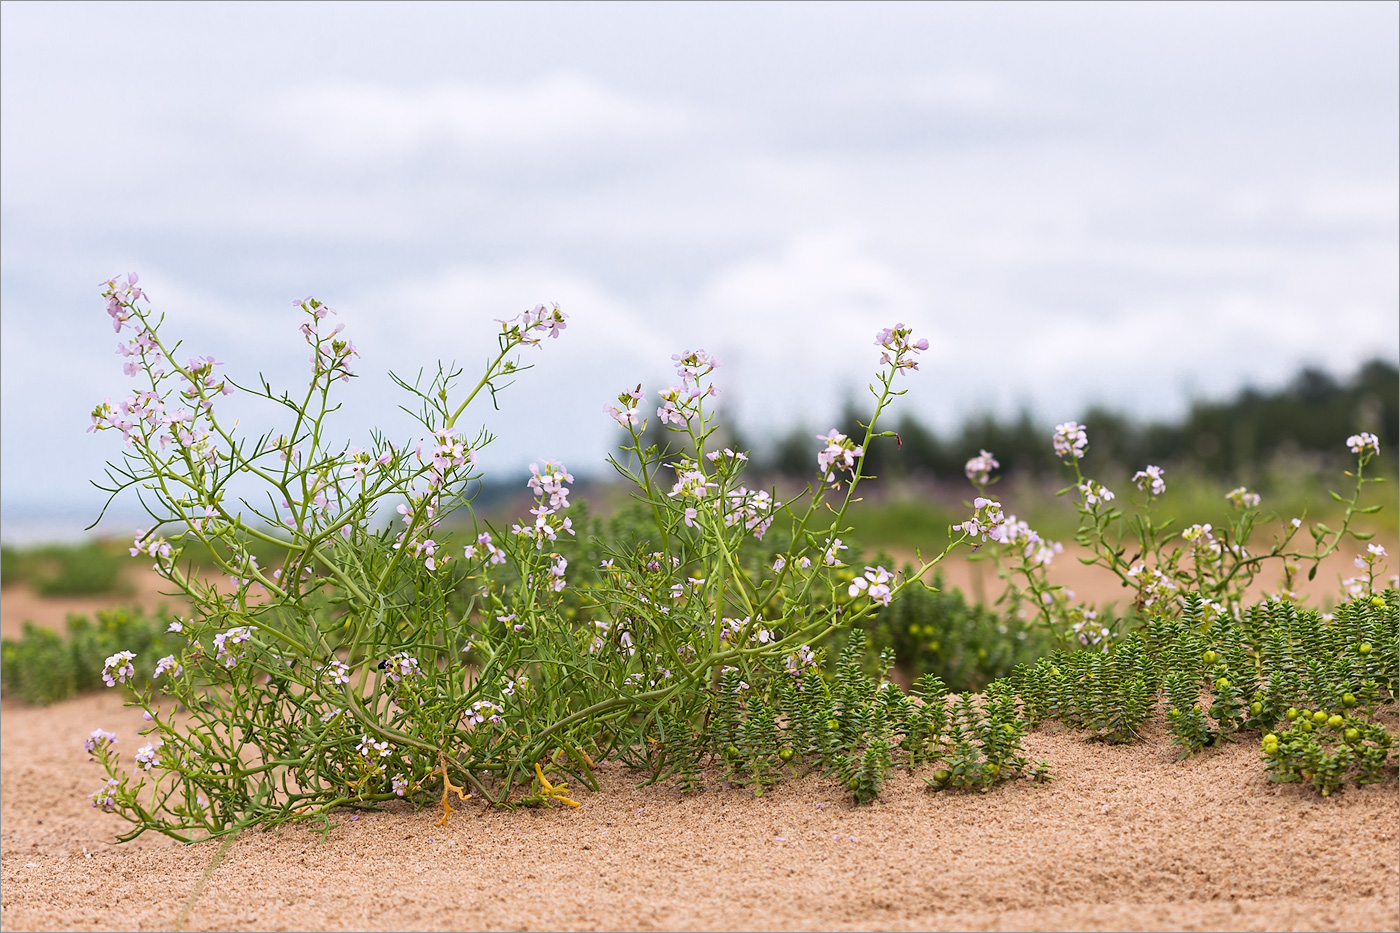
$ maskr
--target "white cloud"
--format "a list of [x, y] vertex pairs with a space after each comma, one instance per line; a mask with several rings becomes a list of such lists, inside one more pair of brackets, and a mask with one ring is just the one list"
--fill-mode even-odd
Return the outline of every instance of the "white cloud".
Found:
[[531, 158], [555, 149], [588, 146], [646, 145], [669, 140], [688, 126], [688, 117], [677, 109], [613, 92], [578, 74], [554, 74], [520, 86], [440, 85], [412, 91], [374, 84], [330, 84], [293, 90], [272, 110], [281, 131], [321, 158], [351, 162], [399, 159], [437, 144], [464, 152], [498, 157]]
[[922, 335], [938, 341], [938, 334], [929, 330], [925, 303], [904, 272], [875, 257], [857, 235], [829, 233], [797, 237], [772, 255], [743, 260], [717, 270], [697, 302], [685, 335], [710, 347], [731, 365], [719, 381], [732, 387], [743, 422], [766, 427], [785, 426], [797, 417], [830, 417], [842, 396], [868, 384], [879, 357], [872, 338], [882, 328], [901, 321], [917, 327]]

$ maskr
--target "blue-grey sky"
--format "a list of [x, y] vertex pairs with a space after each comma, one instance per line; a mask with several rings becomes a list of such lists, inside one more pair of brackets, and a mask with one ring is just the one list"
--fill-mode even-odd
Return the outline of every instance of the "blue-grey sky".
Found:
[[303, 385], [306, 362], [291, 301], [312, 293], [336, 307], [363, 355], [342, 428], [355, 441], [372, 422], [408, 436], [385, 370], [411, 372], [445, 355], [474, 367], [493, 343], [491, 319], [555, 300], [571, 315], [565, 337], [548, 345], [489, 422], [501, 437], [482, 459], [495, 477], [523, 476], [530, 459], [561, 456], [577, 474], [597, 471], [613, 435], [601, 408], [626, 386], [664, 387], [671, 353], [701, 346], [724, 359], [720, 383], [747, 433], [758, 438], [800, 422], [821, 430], [874, 368], [876, 329], [903, 320], [932, 342], [904, 404], [945, 429], [973, 412], [1030, 407], [1045, 420], [1071, 418], [1096, 401], [1152, 417], [1179, 413], [1192, 397], [1279, 383], [1305, 362], [1344, 372], [1373, 355], [1396, 358], [1400, 336], [1400, 4], [621, 4], [6, 4], [0, 8], [0, 431], [0, 506], [7, 538], [22, 518], [54, 510], [82, 513], [99, 500], [86, 485], [120, 443], [83, 432], [93, 403], [126, 390], [97, 283], [133, 269], [190, 353], [214, 353], [236, 377]]

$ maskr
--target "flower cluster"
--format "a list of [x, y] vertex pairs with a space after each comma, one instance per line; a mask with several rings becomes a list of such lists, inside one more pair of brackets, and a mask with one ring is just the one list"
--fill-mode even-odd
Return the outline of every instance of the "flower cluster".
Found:
[[854, 598], [858, 596], [863, 592], [872, 600], [884, 606], [888, 606], [892, 599], [892, 592], [890, 584], [894, 577], [883, 567], [873, 567], [867, 566], [863, 575], [853, 579], [848, 589], [848, 595]]
[[644, 395], [640, 383], [636, 388], [619, 394], [618, 398], [621, 408], [609, 405], [604, 407], [603, 411], [615, 420], [625, 430], [639, 425], [642, 421], [639, 405]]
[[[421, 559], [425, 568], [429, 571], [434, 571], [438, 569], [438, 562], [437, 551], [440, 546], [433, 538], [426, 538], [419, 541], [413, 542], [410, 546], [414, 556]], [[443, 564], [451, 560], [450, 556], [444, 555], [441, 559]], [[394, 546], [399, 548], [399, 543]]]
[[753, 533], [754, 537], [760, 540], [764, 537], [772, 523], [774, 510], [781, 505], [766, 491], [750, 491], [744, 485], [726, 493], [726, 510], [724, 520], [726, 527], [742, 523], [745, 530]]
[[1071, 421], [1056, 426], [1053, 438], [1053, 444], [1056, 455], [1062, 459], [1071, 456], [1076, 459], [1082, 459], [1088, 446], [1087, 435], [1084, 427], [1076, 422]]
[[244, 647], [251, 638], [251, 628], [247, 626], [237, 626], [214, 636], [213, 643], [216, 650], [216, 659], [226, 668], [231, 669], [235, 667], [243, 657]]
[[116, 778], [110, 778], [96, 791], [90, 795], [92, 802], [91, 807], [99, 808], [105, 812], [114, 812], [118, 804], [116, 797], [116, 793], [121, 783]]
[[150, 557], [167, 560], [172, 556], [172, 549], [169, 543], [162, 537], [154, 537], [153, 532], [149, 535], [144, 529], [138, 529], [133, 541], [133, 545], [129, 550], [129, 555], [135, 557], [144, 552]]
[[158, 750], [156, 745], [152, 743], [147, 743], [137, 750], [134, 756], [135, 761], [138, 767], [143, 770], [148, 771], [158, 762]]
[[1374, 433], [1362, 432], [1348, 437], [1346, 442], [1349, 449], [1352, 453], [1368, 458], [1379, 454], [1380, 450], [1378, 437]]
[[534, 539], [536, 549], [542, 549], [545, 541], [555, 541], [560, 532], [575, 534], [570, 518], [557, 519], [557, 512], [569, 507], [568, 497], [569, 489], [563, 484], [573, 482], [574, 478], [567, 471], [562, 463], [546, 460], [543, 472], [535, 462], [530, 465], [531, 476], [526, 484], [537, 496], [536, 507], [529, 512], [536, 517], [531, 525], [514, 524], [511, 529], [513, 534]]
[[486, 700], [474, 701], [466, 717], [467, 725], [480, 725], [484, 723], [499, 724], [503, 722], [502, 715], [504, 708], [496, 703]]
[[1085, 503], [1088, 507], [1093, 508], [1101, 504], [1106, 504], [1115, 498], [1114, 493], [1092, 479], [1087, 479], [1077, 487], [1079, 491], [1083, 496]]
[[1164, 494], [1166, 487], [1163, 467], [1148, 464], [1143, 470], [1136, 472], [1132, 479], [1139, 490], [1147, 491], [1154, 496], [1160, 496]]
[[[434, 444], [426, 460], [431, 466], [431, 483], [436, 487], [443, 486], [450, 471], [464, 467], [475, 467], [477, 460], [476, 453], [452, 430], [443, 428], [434, 432]], [[417, 454], [420, 461], [424, 460], [421, 445]]]
[[333, 660], [322, 669], [322, 677], [334, 685], [343, 685], [348, 683], [350, 679], [350, 671], [347, 664], [339, 660]]
[[1089, 647], [1102, 645], [1102, 649], [1106, 654], [1109, 649], [1108, 643], [1112, 637], [1112, 632], [1097, 622], [1097, 612], [1093, 609], [1074, 610], [1073, 615], [1078, 616], [1070, 628], [1082, 646]]
[[407, 678], [412, 678], [420, 674], [420, 667], [417, 658], [406, 652], [399, 652], [394, 655], [386, 662], [381, 665], [384, 669], [389, 680], [396, 684]]
[[677, 480], [668, 495], [673, 498], [705, 499], [710, 488], [717, 488], [718, 484], [711, 481], [695, 462], [688, 460], [682, 460], [671, 465], [677, 472]]
[[1000, 465], [991, 452], [981, 448], [978, 455], [968, 460], [965, 465], [965, 474], [969, 481], [980, 489], [989, 484], [992, 471], [997, 469]]
[[110, 279], [104, 284], [103, 297], [107, 299], [106, 310], [112, 320], [114, 331], [120, 333], [124, 324], [130, 319], [133, 313], [133, 305], [138, 301], [147, 299], [144, 293], [138, 286], [139, 278], [138, 273], [132, 272], [123, 277], [117, 276]]
[[983, 497], [976, 497], [974, 501], [974, 514], [972, 518], [954, 527], [962, 531], [975, 542], [988, 540], [1002, 542], [1006, 541], [1006, 517], [999, 502]]
[[117, 744], [118, 740], [117, 734], [100, 729], [94, 730], [84, 741], [84, 750], [91, 755], [95, 754], [101, 749]]
[[[672, 358], [680, 383], [657, 392], [663, 403], [657, 410], [657, 415], [662, 424], [682, 426], [698, 412], [698, 401], [708, 395], [712, 396], [719, 393], [713, 385], [704, 388], [700, 387], [700, 379], [721, 366], [721, 361], [702, 350], [695, 350], [680, 354], [674, 354]], [[626, 404], [626, 397], [619, 400]]]
[[349, 365], [350, 358], [359, 356], [352, 341], [339, 336], [344, 329], [344, 324], [337, 324], [329, 334], [323, 335], [319, 332], [318, 324], [329, 315], [337, 314], [335, 310], [316, 299], [309, 297], [292, 301], [292, 306], [305, 312], [310, 317], [299, 326], [303, 337], [312, 350], [310, 361], [313, 365], [313, 383], [323, 375], [346, 382], [354, 374]]
[[1240, 486], [1227, 493], [1225, 497], [1235, 509], [1254, 508], [1260, 506], [1261, 498], [1258, 493], [1250, 491], [1245, 486]]
[[548, 589], [554, 592], [561, 592], [566, 586], [564, 575], [567, 568], [567, 559], [562, 556], [555, 554], [549, 570], [549, 576]]
[[391, 748], [387, 741], [375, 741], [362, 733], [362, 737], [356, 749], [357, 753], [367, 759], [372, 760], [376, 757], [385, 758], [391, 756]]
[[802, 645], [784, 659], [784, 666], [786, 671], [794, 675], [799, 675], [804, 671], [817, 665], [817, 657], [814, 651], [807, 645]]
[[901, 372], [918, 369], [918, 363], [914, 358], [914, 354], [928, 350], [929, 344], [927, 339], [921, 338], [916, 341], [911, 340], [912, 329], [898, 322], [893, 328], [885, 328], [876, 334], [875, 345], [883, 348], [880, 360], [881, 365], [893, 365], [897, 372]]
[[464, 556], [470, 560], [479, 556], [489, 564], [493, 565], [505, 563], [507, 556], [505, 551], [493, 543], [492, 536], [488, 533], [482, 533], [478, 535], [476, 544], [464, 546]]
[[[729, 644], [738, 644], [742, 640], [744, 631], [750, 628], [751, 618], [747, 616], [739, 619], [729, 618], [719, 619], [721, 640]], [[772, 630], [759, 626], [751, 630], [750, 635], [754, 643], [761, 645], [773, 643], [776, 639], [775, 635]], [[757, 622], [762, 622], [761, 617]]]
[[214, 394], [231, 395], [234, 389], [225, 380], [217, 378], [213, 371], [216, 366], [224, 365], [210, 356], [190, 358], [180, 375], [188, 384], [181, 394], [188, 400], [207, 411], [213, 404], [209, 396]]
[[839, 486], [838, 471], [845, 470], [852, 479], [855, 473], [857, 460], [864, 455], [863, 447], [854, 443], [850, 438], [833, 428], [825, 435], [816, 435], [817, 440], [826, 441], [826, 446], [818, 452], [817, 459], [820, 474], [824, 482], [828, 483], [833, 487]]
[[1009, 545], [1017, 545], [1022, 547], [1024, 557], [1034, 566], [1048, 566], [1053, 560], [1055, 556], [1063, 552], [1063, 547], [1060, 543], [1043, 539], [1027, 522], [1018, 519], [1015, 515], [1007, 516], [1003, 524], [1003, 541]]
[[[850, 549], [842, 542], [840, 538], [833, 538], [827, 545], [823, 553], [823, 563], [828, 566], [837, 566], [840, 562], [839, 551]], [[800, 559], [798, 563], [800, 567], [804, 569], [810, 565], [805, 557]]]
[[538, 346], [545, 337], [556, 339], [567, 326], [566, 321], [568, 316], [555, 304], [548, 308], [541, 304], [510, 319], [496, 319], [502, 326], [502, 337], [509, 341], [531, 346]]
[[155, 666], [152, 679], [157, 679], [169, 672], [172, 677], [179, 677], [183, 672], [183, 667], [173, 654], [162, 657], [158, 660]]
[[136, 675], [133, 663], [135, 656], [133, 652], [124, 650], [112, 655], [106, 659], [102, 673], [102, 678], [108, 687], [115, 687], [117, 683], [127, 683]]

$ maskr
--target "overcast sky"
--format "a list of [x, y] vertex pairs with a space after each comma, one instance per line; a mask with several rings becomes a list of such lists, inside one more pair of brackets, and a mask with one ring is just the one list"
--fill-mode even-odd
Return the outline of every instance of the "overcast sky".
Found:
[[1373, 355], [1395, 359], [1400, 338], [1400, 4], [858, 5], [8, 4], [0, 10], [0, 326], [3, 390], [0, 496], [4, 536], [38, 513], [83, 512], [99, 501], [87, 485], [120, 442], [83, 433], [93, 403], [127, 391], [97, 283], [132, 270], [191, 353], [214, 353], [236, 377], [302, 386], [307, 364], [291, 302], [312, 293], [336, 307], [363, 355], [341, 427], [352, 442], [372, 423], [409, 436], [385, 371], [412, 372], [445, 356], [475, 368], [494, 344], [492, 319], [555, 300], [571, 315], [565, 335], [545, 348], [490, 422], [501, 436], [483, 460], [495, 478], [521, 477], [532, 458], [562, 457], [577, 474], [598, 471], [613, 433], [600, 408], [625, 387], [667, 385], [670, 353], [700, 346], [721, 356], [724, 398], [752, 437], [803, 424], [821, 430], [875, 367], [874, 332], [901, 320], [932, 341], [923, 370], [908, 381], [907, 409], [944, 429], [979, 411], [1030, 408], [1047, 422], [1076, 416], [1095, 401], [1147, 416], [1172, 416], [1196, 397], [1279, 384], [1305, 362], [1343, 373]]

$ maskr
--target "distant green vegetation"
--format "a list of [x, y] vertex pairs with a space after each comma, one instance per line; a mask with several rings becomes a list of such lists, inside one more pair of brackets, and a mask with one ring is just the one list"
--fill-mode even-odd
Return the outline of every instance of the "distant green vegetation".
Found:
[[[892, 652], [896, 665], [912, 680], [925, 675], [935, 675], [953, 691], [978, 691], [996, 679], [1009, 675], [1017, 665], [1031, 664], [1054, 647], [1044, 630], [989, 606], [969, 603], [959, 590], [945, 587], [941, 574], [935, 574], [931, 589], [914, 587], [903, 591], [867, 625], [871, 661], [886, 651]], [[912, 575], [914, 568], [906, 564], [904, 572]]]
[[[1179, 421], [1145, 423], [1100, 406], [1078, 415], [1092, 441], [1082, 465], [1087, 472], [1107, 477], [1115, 465], [1129, 475], [1149, 463], [1168, 467], [1171, 472], [1204, 474], [1233, 485], [1246, 484], [1270, 494], [1271, 469], [1275, 464], [1293, 462], [1329, 472], [1348, 462], [1345, 439], [1359, 430], [1378, 435], [1381, 454], [1375, 465], [1383, 473], [1395, 472], [1400, 431], [1400, 373], [1392, 361], [1375, 359], [1359, 368], [1349, 380], [1340, 381], [1313, 367], [1301, 370], [1286, 387], [1269, 393], [1248, 387], [1229, 400], [1199, 400]], [[926, 477], [946, 481], [962, 481], [965, 462], [983, 448], [995, 453], [1004, 476], [1058, 477], [1061, 469], [1049, 444], [1052, 423], [1041, 423], [1027, 413], [1005, 420], [990, 416], [968, 419], [956, 433], [940, 435], [907, 413], [895, 427], [900, 437], [874, 441], [866, 458], [866, 472], [887, 479]], [[757, 469], [804, 479], [812, 472], [812, 431], [795, 427]], [[836, 423], [841, 432], [858, 437], [859, 413], [852, 407]]]
[[166, 633], [172, 618], [163, 612], [150, 616], [134, 610], [115, 609], [98, 612], [94, 621], [83, 615], [69, 615], [66, 626], [66, 636], [26, 622], [22, 639], [0, 641], [0, 680], [6, 694], [16, 695], [29, 704], [46, 705], [104, 686], [102, 675], [105, 659], [123, 650], [135, 651], [136, 676], [143, 682], [149, 679], [159, 656], [181, 650], [187, 644], [183, 637]]
[[0, 547], [0, 585], [7, 586], [18, 583], [27, 583], [42, 595], [52, 596], [105, 594], [119, 591], [122, 570], [132, 562], [126, 551], [109, 542], [92, 541], [75, 545], [48, 545], [30, 548]]

